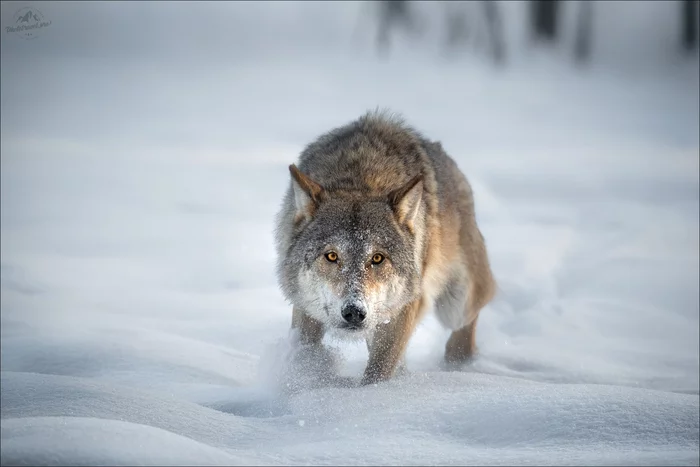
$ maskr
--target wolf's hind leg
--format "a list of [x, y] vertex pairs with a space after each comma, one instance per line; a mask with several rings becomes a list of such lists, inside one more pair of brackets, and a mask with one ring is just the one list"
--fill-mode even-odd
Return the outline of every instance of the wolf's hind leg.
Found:
[[[446, 345], [445, 354], [445, 363], [452, 364], [466, 362], [477, 354], [476, 339], [476, 328], [479, 314], [486, 304], [490, 302], [494, 296], [496, 287], [490, 266], [483, 236], [477, 226], [470, 208], [465, 207], [466, 216], [462, 226], [461, 235], [461, 244], [463, 253], [462, 264], [466, 267], [453, 283], [448, 288], [452, 296], [462, 297], [464, 301], [452, 300], [452, 305], [459, 305], [459, 309], [454, 311], [459, 311], [463, 322], [454, 321], [451, 328], [453, 332]], [[458, 289], [462, 293], [455, 293]], [[453, 289], [458, 284], [458, 288]]]
[[463, 362], [467, 361], [475, 355], [477, 350], [476, 346], [475, 333], [479, 310], [469, 310], [469, 285], [464, 275], [453, 277], [443, 293], [435, 302], [435, 310], [438, 320], [447, 328], [453, 331], [446, 345], [445, 352], [445, 361], [450, 364]]
[[485, 305], [493, 298], [495, 287], [490, 275], [485, 278], [477, 278], [468, 284], [466, 302], [463, 309], [464, 325], [456, 329], [452, 327], [453, 331], [446, 345], [445, 354], [445, 362], [449, 364], [453, 364], [465, 362], [473, 358], [476, 354], [478, 350], [476, 344], [476, 328], [479, 314]]
[[299, 329], [299, 335], [300, 343], [307, 345], [320, 345], [324, 336], [324, 332], [323, 325], [318, 321], [310, 317], [300, 308], [294, 307], [293, 310], [292, 324], [291, 329]]
[[453, 331], [447, 342], [445, 352], [445, 362], [451, 364], [467, 362], [476, 355], [477, 351], [476, 342], [476, 327], [478, 314], [471, 323], [457, 330]]
[[446, 345], [445, 352], [445, 362], [449, 364], [463, 363], [473, 358], [476, 354], [478, 350], [476, 344], [476, 328], [479, 314], [483, 308], [493, 297], [495, 286], [489, 274], [484, 278], [477, 278], [468, 284], [466, 298], [462, 310], [463, 321], [461, 327], [452, 327], [453, 331]]
[[468, 298], [468, 283], [466, 277], [466, 271], [462, 271], [458, 273], [456, 271], [439, 297], [434, 302], [434, 312], [439, 322], [446, 328], [454, 331], [463, 327], [467, 322], [467, 315], [466, 310]]

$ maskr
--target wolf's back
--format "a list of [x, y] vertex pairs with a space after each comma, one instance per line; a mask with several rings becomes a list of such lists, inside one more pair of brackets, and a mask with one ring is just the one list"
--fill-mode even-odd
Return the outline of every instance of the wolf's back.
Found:
[[300, 170], [315, 180], [330, 192], [339, 190], [359, 192], [364, 192], [369, 196], [378, 196], [389, 192], [401, 186], [416, 175], [425, 172], [427, 165], [432, 165], [423, 146], [424, 141], [419, 133], [407, 125], [398, 117], [385, 112], [371, 112], [348, 124], [330, 131], [306, 147], [301, 154], [298, 165]]

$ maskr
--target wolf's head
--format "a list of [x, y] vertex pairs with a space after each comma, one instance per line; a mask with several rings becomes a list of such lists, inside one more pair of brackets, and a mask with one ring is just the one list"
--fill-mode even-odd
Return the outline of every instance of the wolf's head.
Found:
[[421, 175], [415, 176], [402, 186], [384, 195], [371, 198], [347, 191], [330, 192], [300, 171], [295, 165], [290, 165], [294, 200], [294, 237], [280, 265], [286, 295], [309, 315], [331, 328], [349, 334], [358, 334], [396, 316], [402, 308], [416, 298], [420, 287], [422, 231], [424, 222], [423, 183]]

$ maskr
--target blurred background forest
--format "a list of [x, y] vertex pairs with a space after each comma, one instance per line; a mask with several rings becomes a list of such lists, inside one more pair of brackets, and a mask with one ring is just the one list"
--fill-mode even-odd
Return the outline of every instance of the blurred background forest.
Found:
[[[534, 46], [560, 43], [565, 38], [573, 38], [569, 45], [571, 57], [579, 63], [586, 63], [594, 52], [596, 39], [594, 29], [600, 2], [590, 0], [576, 1], [548, 0], [528, 0], [525, 18], [528, 42]], [[430, 2], [430, 8], [441, 9], [444, 16], [439, 26], [441, 41], [445, 51], [451, 52], [468, 47], [485, 51], [496, 63], [506, 62], [509, 44], [505, 37], [503, 21], [505, 3], [492, 0], [467, 1]], [[376, 21], [376, 49], [383, 54], [388, 54], [393, 36], [402, 33], [420, 40], [427, 29], [418, 4], [427, 2], [400, 0], [379, 0], [372, 5]], [[698, 0], [676, 0], [677, 18], [677, 35], [678, 51], [688, 56], [698, 53]], [[622, 17], [617, 20], [624, 22], [626, 18]]]

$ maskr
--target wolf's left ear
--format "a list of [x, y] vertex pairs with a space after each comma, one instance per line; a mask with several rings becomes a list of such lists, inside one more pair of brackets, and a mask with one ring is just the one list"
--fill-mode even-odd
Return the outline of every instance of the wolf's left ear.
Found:
[[302, 217], [309, 218], [313, 215], [315, 209], [324, 197], [324, 191], [321, 186], [299, 170], [293, 163], [289, 168], [293, 181], [292, 183], [294, 191], [296, 210], [296, 218], [298, 219]]
[[389, 195], [389, 202], [396, 216], [399, 223], [408, 226], [411, 231], [413, 231], [414, 223], [416, 217], [421, 203], [423, 191], [423, 176], [420, 174], [414, 177], [401, 187], [393, 191]]

